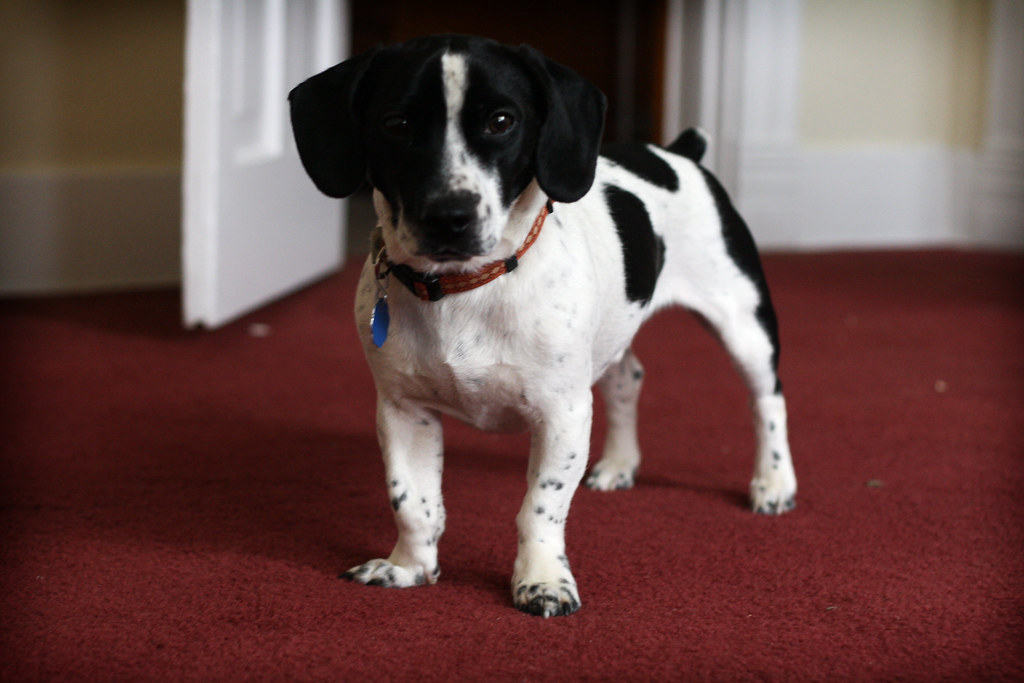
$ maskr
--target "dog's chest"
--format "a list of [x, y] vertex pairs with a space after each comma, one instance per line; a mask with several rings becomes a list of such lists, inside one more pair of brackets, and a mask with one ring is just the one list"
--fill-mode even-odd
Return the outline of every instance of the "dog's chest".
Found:
[[514, 366], [498, 364], [485, 367], [473, 365], [446, 364], [441, 366], [441, 371], [415, 377], [422, 403], [440, 410], [480, 429], [501, 432], [516, 432], [526, 430], [529, 426], [527, 417], [529, 412], [520, 370]]
[[403, 310], [400, 306], [393, 314], [392, 325], [393, 331], [383, 348], [369, 350], [369, 358], [378, 382], [378, 387], [394, 397], [415, 402], [451, 415], [478, 428], [491, 431], [520, 431], [528, 429], [531, 399], [537, 399], [539, 366], [546, 365], [542, 359], [550, 353], [545, 344], [526, 333], [532, 326], [527, 319], [519, 320], [507, 312], [501, 318], [506, 321], [499, 329], [488, 317], [478, 315], [479, 311], [461, 311], [458, 315], [448, 316], [436, 310], [424, 317], [421, 307]]

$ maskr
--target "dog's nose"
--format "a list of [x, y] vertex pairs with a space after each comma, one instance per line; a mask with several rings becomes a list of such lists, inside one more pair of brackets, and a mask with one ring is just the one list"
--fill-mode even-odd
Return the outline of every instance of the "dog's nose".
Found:
[[473, 220], [473, 213], [461, 209], [448, 211], [435, 211], [424, 216], [422, 223], [430, 232], [436, 235], [456, 235], [463, 232], [469, 228]]
[[434, 239], [442, 239], [455, 238], [464, 233], [473, 225], [476, 220], [479, 197], [471, 193], [460, 193], [432, 201], [425, 209], [420, 222], [423, 229]]

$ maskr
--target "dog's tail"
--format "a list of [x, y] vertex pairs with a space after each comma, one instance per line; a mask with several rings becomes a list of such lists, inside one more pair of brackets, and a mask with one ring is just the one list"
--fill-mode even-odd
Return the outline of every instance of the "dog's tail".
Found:
[[708, 140], [707, 136], [701, 128], [692, 127], [687, 129], [667, 147], [668, 151], [678, 154], [687, 158], [698, 164], [707, 150]]

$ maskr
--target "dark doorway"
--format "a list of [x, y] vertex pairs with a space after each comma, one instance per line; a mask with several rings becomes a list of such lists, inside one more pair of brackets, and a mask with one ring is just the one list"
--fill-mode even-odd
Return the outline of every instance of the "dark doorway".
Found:
[[433, 2], [420, 0], [353, 0], [353, 54], [377, 45], [396, 42], [432, 33], [458, 33], [483, 35], [508, 44], [529, 43], [551, 58], [576, 70], [604, 91], [610, 101], [605, 136], [608, 141], [658, 141], [660, 137], [660, 118], [664, 61], [666, 0], [519, 0], [507, 3], [482, 3], [477, 0], [449, 0]]

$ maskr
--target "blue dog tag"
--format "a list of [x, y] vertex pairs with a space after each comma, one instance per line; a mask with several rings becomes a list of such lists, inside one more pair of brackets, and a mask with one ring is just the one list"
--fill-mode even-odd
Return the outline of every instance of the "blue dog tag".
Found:
[[389, 323], [389, 314], [386, 297], [382, 297], [377, 300], [372, 313], [370, 323], [373, 342], [379, 349], [383, 345], [387, 338]]

